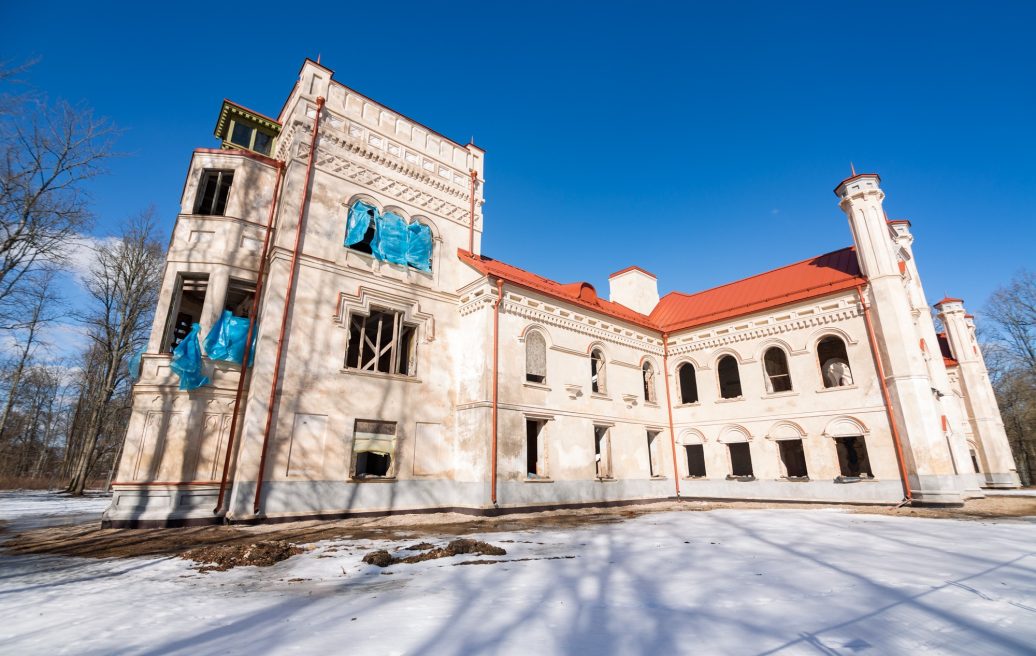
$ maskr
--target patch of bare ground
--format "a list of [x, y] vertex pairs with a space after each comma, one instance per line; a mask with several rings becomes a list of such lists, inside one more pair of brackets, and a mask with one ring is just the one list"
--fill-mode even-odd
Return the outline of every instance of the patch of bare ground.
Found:
[[182, 553], [179, 557], [201, 564], [196, 570], [203, 573], [213, 571], [225, 571], [238, 566], [253, 566], [268, 567], [300, 553], [304, 550], [291, 543], [280, 541], [260, 541], [250, 544], [214, 545], [195, 548]]
[[506, 555], [506, 551], [502, 548], [485, 542], [471, 539], [461, 538], [450, 541], [445, 547], [432, 548], [426, 542], [407, 549], [408, 550], [416, 548], [422, 552], [402, 558], [393, 556], [386, 550], [378, 550], [370, 552], [363, 557], [362, 562], [380, 567], [385, 567], [395, 564], [411, 564], [424, 561], [467, 554], [496, 556]]
[[849, 506], [837, 504], [756, 502], [752, 501], [670, 501], [608, 509], [585, 509], [546, 511], [497, 517], [479, 517], [455, 513], [388, 516], [380, 518], [358, 518], [334, 521], [313, 521], [251, 526], [215, 526], [163, 529], [102, 529], [96, 524], [42, 528], [17, 534], [3, 543], [2, 548], [17, 554], [48, 554], [97, 558], [177, 555], [199, 547], [219, 545], [233, 546], [250, 545], [263, 540], [306, 544], [324, 540], [371, 540], [408, 541], [414, 538], [460, 536], [467, 534], [585, 527], [614, 523], [651, 513], [667, 511], [707, 511], [719, 509], [806, 509], [835, 508], [857, 513], [972, 520], [1007, 519], [1036, 516], [1036, 497], [1014, 496], [991, 496], [968, 501], [960, 508], [929, 508], [878, 506]]

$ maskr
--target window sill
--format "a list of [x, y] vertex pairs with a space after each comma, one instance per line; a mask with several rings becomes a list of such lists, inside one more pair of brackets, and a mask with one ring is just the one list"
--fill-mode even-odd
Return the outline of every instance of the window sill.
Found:
[[778, 482], [801, 483], [810, 481], [810, 477], [806, 476], [804, 477], [783, 477], [776, 479]]
[[816, 393], [826, 393], [857, 389], [859, 387], [854, 384], [852, 385], [839, 386], [833, 387], [820, 389], [816, 390]]
[[660, 407], [658, 403], [657, 402], [645, 401], [643, 405], [646, 407], [655, 408], [656, 408]]
[[415, 376], [411, 376], [399, 374], [392, 374], [380, 372], [359, 370], [350, 368], [342, 368], [339, 373], [363, 376], [373, 378], [389, 380], [394, 380], [411, 383], [422, 383], [421, 379]]
[[653, 475], [655, 476], [650, 476], [650, 480], [666, 480], [667, 478], [666, 476], [662, 475]]
[[542, 390], [547, 391], [551, 391], [552, 388], [548, 385], [544, 383], [536, 383], [527, 381], [523, 383], [523, 387], [534, 389]]
[[590, 396], [595, 399], [611, 401], [613, 399], [604, 393], [592, 392]]
[[871, 477], [867, 478], [863, 477], [848, 477], [840, 476], [835, 478], [833, 482], [836, 484], [846, 484], [863, 483], [876, 482], [877, 478]]
[[681, 408], [688, 407], [686, 408], [694, 407], [698, 407], [702, 404], [698, 401], [694, 401], [696, 402], [682, 403], [677, 404], [676, 408]]
[[355, 483], [393, 483], [397, 480], [395, 476], [389, 477], [377, 477], [373, 476], [369, 477], [356, 477], [354, 476], [349, 478], [349, 481]]
[[756, 481], [756, 477], [754, 475], [740, 476], [731, 475], [727, 475], [725, 479], [729, 481], [748, 482], [752, 482]]
[[594, 480], [601, 483], [613, 483], [617, 482], [617, 478], [610, 476], [606, 477], [595, 477]]
[[685, 476], [681, 479], [687, 481], [691, 481], [706, 480], [707, 476]]
[[733, 398], [721, 398], [714, 401], [717, 403], [727, 403], [740, 402], [745, 400], [745, 396], [741, 396]]
[[554, 483], [554, 480], [548, 477], [537, 477], [533, 478], [529, 477], [526, 477], [523, 482], [528, 483]]
[[776, 398], [780, 398], [798, 396], [800, 392], [794, 391], [777, 392], [771, 393], [764, 393], [761, 398], [765, 399]]

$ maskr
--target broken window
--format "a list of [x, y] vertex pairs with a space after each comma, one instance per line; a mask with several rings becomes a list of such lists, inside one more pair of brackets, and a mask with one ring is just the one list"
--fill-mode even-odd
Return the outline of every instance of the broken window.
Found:
[[526, 472], [527, 478], [547, 478], [543, 449], [543, 429], [546, 422], [542, 420], [526, 419]]
[[720, 359], [717, 366], [722, 399], [734, 399], [742, 396], [742, 390], [737, 361], [732, 355], [726, 355]]
[[653, 366], [650, 362], [645, 362], [642, 367], [642, 373], [644, 396], [645, 401], [649, 403], [656, 403], [655, 386], [655, 372]]
[[684, 446], [686, 454], [687, 466], [688, 477], [700, 478], [706, 476], [706, 471], [703, 445], [699, 444], [689, 444]]
[[661, 468], [661, 463], [659, 451], [659, 432], [649, 430], [647, 433], [647, 441], [649, 473], [650, 477], [658, 477], [662, 475]]
[[594, 431], [595, 461], [595, 474], [597, 478], [602, 479], [611, 478], [611, 455], [609, 427], [595, 426]]
[[354, 431], [353, 454], [353, 478], [384, 478], [393, 476], [393, 462], [396, 445], [396, 422], [356, 420]]
[[199, 186], [200, 191], [196, 205], [195, 214], [220, 216], [224, 215], [234, 174], [233, 171], [219, 170], [205, 170], [202, 174], [201, 182]]
[[177, 277], [162, 347], [162, 352], [171, 352], [189, 333], [194, 323], [200, 322], [204, 306], [208, 283], [208, 274], [180, 273]]
[[865, 442], [862, 436], [835, 438], [840, 468], [841, 478], [848, 479], [873, 478]]
[[403, 375], [414, 375], [415, 369], [416, 326], [405, 322], [403, 313], [391, 310], [372, 308], [369, 315], [352, 314], [349, 318], [349, 334], [345, 366], [351, 369]]
[[245, 281], [234, 279], [230, 279], [225, 298], [224, 309], [231, 311], [234, 316], [247, 318], [251, 310], [256, 287], [255, 281]]
[[603, 394], [606, 393], [606, 384], [605, 357], [602, 350], [595, 348], [591, 354], [591, 392]]
[[817, 349], [818, 360], [821, 368], [824, 388], [832, 388], [853, 385], [852, 373], [849, 366], [846, 348], [844, 343], [839, 337], [833, 336], [824, 337], [818, 344]]
[[537, 383], [544, 383], [546, 379], [546, 343], [544, 338], [538, 331], [530, 331], [525, 339], [526, 357], [526, 381]]
[[731, 463], [731, 476], [734, 478], [747, 479], [754, 479], [750, 448], [747, 442], [728, 443], [728, 447]]
[[778, 443], [780, 459], [785, 478], [796, 480], [808, 480], [808, 476], [803, 444], [802, 439], [790, 439], [788, 440], [779, 440]]
[[764, 359], [764, 365], [766, 376], [767, 390], [771, 393], [787, 392], [792, 390], [791, 380], [787, 362], [787, 357], [783, 350], [777, 347], [772, 347], [765, 352]]
[[693, 365], [689, 363], [685, 363], [680, 365], [677, 369], [680, 399], [681, 404], [689, 404], [698, 402], [698, 394], [696, 382], [696, 373]]

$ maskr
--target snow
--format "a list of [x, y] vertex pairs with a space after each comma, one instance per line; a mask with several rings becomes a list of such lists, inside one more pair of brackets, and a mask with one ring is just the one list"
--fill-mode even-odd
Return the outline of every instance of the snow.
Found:
[[111, 495], [96, 493], [88, 493], [82, 497], [73, 497], [53, 491], [22, 490], [0, 491], [0, 521], [6, 522], [8, 533], [14, 533], [28, 529], [81, 523], [95, 520], [99, 522], [102, 513], [111, 503]]
[[[819, 510], [729, 510], [655, 513], [612, 524], [470, 535], [507, 548], [502, 560], [532, 560], [457, 567], [452, 563], [488, 557], [459, 557], [380, 569], [360, 562], [365, 552], [419, 541], [446, 542], [417, 529], [413, 541], [320, 541], [308, 552], [268, 568], [243, 567], [225, 572], [196, 573], [189, 562], [174, 558], [90, 559], [5, 555], [0, 562], [0, 652], [15, 654], [306, 654], [323, 652], [357, 654], [630, 654], [988, 654], [1035, 653], [1036, 640], [1036, 520], [968, 521], [883, 516]], [[9, 518], [11, 504], [25, 503], [0, 497], [0, 517]]]

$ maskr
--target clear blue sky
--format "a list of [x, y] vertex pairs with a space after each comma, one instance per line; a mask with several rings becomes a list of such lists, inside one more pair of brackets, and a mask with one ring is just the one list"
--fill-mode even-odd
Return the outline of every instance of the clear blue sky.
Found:
[[0, 10], [0, 59], [41, 59], [25, 78], [51, 96], [86, 102], [126, 130], [118, 146], [129, 154], [92, 186], [100, 234], [112, 231], [119, 220], [153, 202], [170, 229], [192, 148], [217, 144], [211, 134], [222, 97], [276, 115], [305, 57], [320, 56], [339, 81], [463, 143], [471, 136], [488, 151], [485, 253], [561, 281], [588, 280], [606, 295], [608, 273], [634, 263], [658, 274], [661, 290], [695, 291], [848, 245], [852, 238], [832, 191], [854, 161], [858, 170], [881, 173], [889, 217], [912, 220], [922, 278], [932, 303], [945, 293], [963, 297], [972, 310], [980, 310], [991, 291], [1022, 267], [1036, 267], [1036, 58], [1036, 3], [868, 2], [836, 7], [834, 3], [584, 3], [404, 3], [133, 3], [117, 10], [102, 3], [5, 3]]

